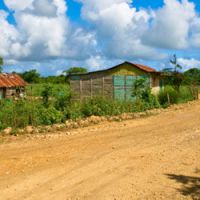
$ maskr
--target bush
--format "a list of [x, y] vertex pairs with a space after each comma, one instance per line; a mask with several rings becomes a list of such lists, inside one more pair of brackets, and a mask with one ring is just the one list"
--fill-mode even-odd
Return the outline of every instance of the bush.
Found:
[[151, 93], [151, 89], [149, 84], [147, 80], [143, 78], [140, 78], [135, 81], [133, 85], [133, 91], [132, 96], [135, 97], [135, 102], [137, 106], [137, 103], [139, 107], [143, 106], [143, 109], [141, 108], [139, 109], [145, 110], [148, 109], [157, 108], [161, 107], [160, 106], [159, 102], [156, 96]]
[[35, 125], [33, 126], [42, 125], [49, 125], [62, 122], [64, 120], [64, 116], [62, 112], [51, 106], [47, 108], [42, 105], [41, 102], [37, 101], [28, 101], [20, 100], [16, 102], [14, 102], [10, 100], [5, 100], [0, 102], [1, 111], [0, 114], [0, 130], [1, 130], [7, 127], [20, 128], [22, 128], [28, 125]]
[[70, 119], [74, 120], [78, 119], [83, 118], [82, 108], [82, 104], [79, 102], [75, 102], [73, 103], [67, 107], [66, 107], [64, 111], [64, 115], [65, 119]]
[[193, 92], [193, 91], [190, 87], [186, 86], [181, 86], [179, 92], [179, 103], [182, 103], [193, 100], [194, 99]]
[[59, 92], [57, 96], [55, 98], [55, 105], [56, 109], [61, 110], [59, 111], [64, 111], [66, 107], [68, 107], [70, 105], [71, 97], [71, 92], [69, 91], [61, 91], [63, 92]]
[[171, 86], [165, 86], [164, 89], [160, 90], [159, 95], [158, 93], [158, 97], [160, 104], [160, 105], [165, 106], [163, 107], [170, 105], [170, 104], [174, 104], [178, 102], [178, 99], [179, 95], [177, 91]]
[[51, 125], [55, 123], [60, 123], [64, 120], [64, 116], [62, 112], [57, 110], [52, 106], [51, 106], [47, 108], [41, 107], [40, 108], [40, 114], [38, 111], [37, 114], [35, 116], [37, 121], [37, 119], [38, 119], [37, 123], [40, 124], [47, 125]]
[[112, 113], [112, 103], [104, 98], [98, 97], [94, 97], [94, 98], [87, 100], [83, 103], [82, 108], [83, 115], [87, 117], [88, 116], [96, 115], [99, 116], [104, 116]]

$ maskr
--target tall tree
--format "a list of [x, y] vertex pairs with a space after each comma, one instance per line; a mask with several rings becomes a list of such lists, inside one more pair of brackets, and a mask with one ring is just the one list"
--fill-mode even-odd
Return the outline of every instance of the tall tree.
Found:
[[26, 71], [23, 73], [21, 75], [26, 82], [31, 83], [38, 83], [40, 76], [40, 74], [35, 70], [29, 70], [31, 71]]
[[65, 74], [65, 81], [68, 82], [68, 75], [82, 73], [84, 73], [88, 72], [86, 68], [80, 67], [72, 67], [67, 70], [63, 71], [63, 74]]
[[82, 67], [72, 67], [67, 70], [66, 70], [62, 72], [67, 75], [81, 73], [86, 73], [87, 71], [87, 69]]
[[170, 63], [174, 66], [174, 72], [179, 72], [177, 71], [182, 69], [182, 66], [179, 64], [178, 63], [176, 54], [174, 54], [172, 59], [170, 59]]
[[[165, 85], [171, 85], [175, 90], [179, 91], [181, 85], [184, 79], [184, 78], [183, 74], [179, 72], [182, 68], [182, 67], [179, 63], [178, 65], [178, 60], [176, 54], [174, 54], [172, 58], [171, 60], [170, 58], [170, 62], [173, 66], [173, 68], [165, 68], [167, 69], [162, 71], [165, 73], [166, 77], [165, 78]], [[170, 70], [167, 70], [168, 69]]]

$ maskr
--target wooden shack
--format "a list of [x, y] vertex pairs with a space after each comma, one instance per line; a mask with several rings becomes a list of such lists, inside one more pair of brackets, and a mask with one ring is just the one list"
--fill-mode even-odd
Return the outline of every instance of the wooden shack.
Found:
[[154, 69], [140, 64], [136, 64], [128, 62], [123, 63], [108, 69], [92, 72], [81, 74], [72, 74], [68, 76], [69, 80], [71, 89], [73, 94], [73, 98], [77, 100], [82, 100], [96, 96], [103, 96], [109, 98], [121, 100], [132, 100], [133, 98], [132, 96], [133, 84], [135, 80], [142, 77], [146, 79], [146, 83], [150, 85], [153, 93], [157, 93], [162, 86], [160, 73]]
[[9, 74], [4, 73], [0, 74], [0, 99], [9, 98], [18, 97], [22, 97], [24, 95], [26, 83], [25, 82], [20, 76], [14, 73], [10, 74]]

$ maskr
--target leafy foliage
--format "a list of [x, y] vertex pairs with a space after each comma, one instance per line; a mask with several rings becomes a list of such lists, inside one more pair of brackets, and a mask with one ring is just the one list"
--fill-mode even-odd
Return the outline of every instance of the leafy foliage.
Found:
[[63, 71], [63, 73], [65, 73], [67, 75], [79, 73], [86, 73], [87, 71], [87, 69], [82, 67], [72, 67], [67, 70]]
[[151, 89], [149, 84], [148, 84], [146, 79], [142, 78], [140, 78], [135, 81], [133, 85], [133, 89], [132, 96], [136, 98], [136, 101], [140, 101], [144, 104], [146, 108], [150, 109], [151, 108], [159, 107], [160, 106], [156, 96], [151, 93]]
[[41, 93], [42, 98], [43, 102], [43, 105], [46, 107], [50, 106], [49, 105], [49, 97], [50, 97], [52, 93], [52, 89], [51, 85], [47, 85], [49, 84], [45, 85], [43, 91]]
[[193, 85], [200, 85], [200, 69], [194, 68], [192, 68], [190, 69], [185, 72], [184, 73], [184, 77], [185, 81], [184, 79], [184, 84]]
[[173, 87], [168, 85], [169, 86], [165, 86], [164, 89], [160, 90], [158, 97], [159, 99], [160, 104], [165, 107], [171, 104], [179, 103], [178, 102], [178, 93]]
[[46, 85], [49, 85], [52, 89], [52, 93], [51, 91], [50, 97], [57, 97], [60, 93], [67, 92], [65, 93], [70, 93], [70, 89], [69, 85], [65, 83], [66, 84], [60, 84], [44, 83], [40, 83], [38, 84], [29, 84], [26, 88], [26, 90], [27, 96], [40, 97], [42, 92], [45, 88]]
[[39, 82], [40, 74], [35, 70], [32, 70], [28, 71], [23, 72], [25, 73], [20, 74], [25, 81], [29, 83], [38, 83]]

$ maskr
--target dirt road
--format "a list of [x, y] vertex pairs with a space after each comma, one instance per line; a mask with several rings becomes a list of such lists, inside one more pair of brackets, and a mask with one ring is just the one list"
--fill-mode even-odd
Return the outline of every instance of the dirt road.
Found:
[[165, 199], [169, 200], [184, 199], [200, 199], [200, 102], [195, 102], [190, 105], [186, 105], [176, 109], [174, 108], [151, 117], [121, 122], [109, 122], [86, 128], [74, 130], [71, 135], [66, 135], [65, 133], [49, 135], [38, 137], [23, 138], [12, 142], [0, 144], [0, 199], [3, 200], [75, 200], [89, 199], [102, 200], [122, 200]]

